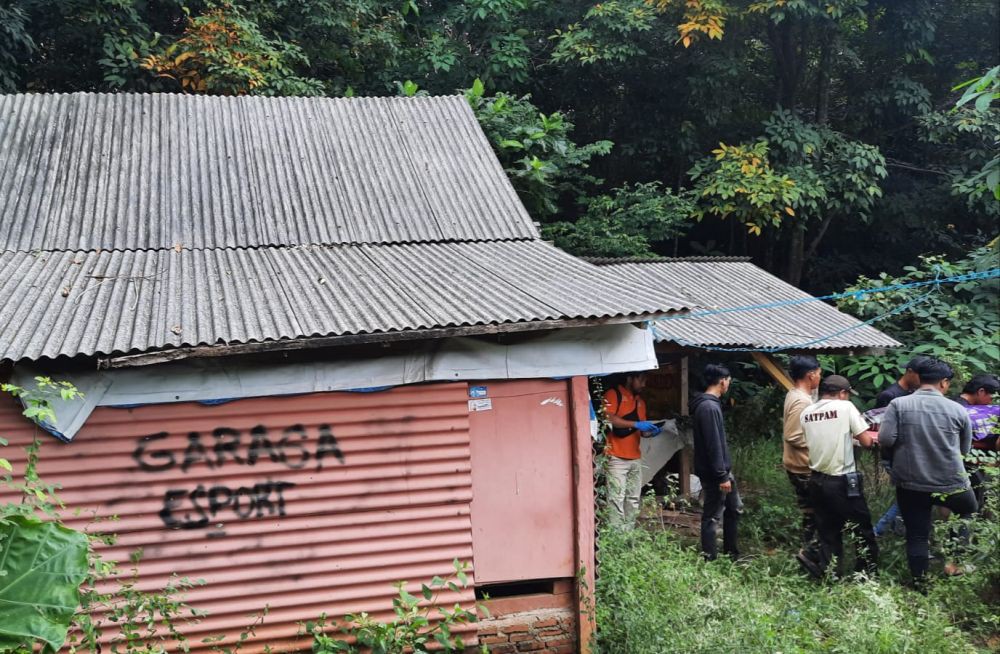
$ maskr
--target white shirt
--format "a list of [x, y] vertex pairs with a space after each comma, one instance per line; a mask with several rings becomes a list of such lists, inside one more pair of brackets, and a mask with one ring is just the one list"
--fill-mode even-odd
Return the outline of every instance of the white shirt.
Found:
[[808, 447], [811, 469], [832, 476], [844, 475], [855, 471], [853, 443], [855, 437], [869, 429], [868, 424], [854, 405], [848, 400], [823, 399], [809, 406], [802, 412], [801, 422]]

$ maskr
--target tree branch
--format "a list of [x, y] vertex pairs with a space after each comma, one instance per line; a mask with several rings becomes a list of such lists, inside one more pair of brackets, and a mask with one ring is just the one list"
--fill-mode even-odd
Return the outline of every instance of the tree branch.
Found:
[[886, 165], [890, 167], [898, 168], [912, 171], [938, 175], [943, 176], [950, 176], [947, 172], [939, 170], [924, 168], [911, 164], [892, 159], [887, 157], [886, 160]]

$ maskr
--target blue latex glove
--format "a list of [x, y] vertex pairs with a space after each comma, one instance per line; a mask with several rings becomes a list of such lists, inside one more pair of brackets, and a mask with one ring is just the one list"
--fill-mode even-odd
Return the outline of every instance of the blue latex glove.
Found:
[[652, 422], [648, 421], [638, 421], [634, 423], [635, 429], [640, 431], [649, 433], [651, 435], [657, 435], [663, 430]]

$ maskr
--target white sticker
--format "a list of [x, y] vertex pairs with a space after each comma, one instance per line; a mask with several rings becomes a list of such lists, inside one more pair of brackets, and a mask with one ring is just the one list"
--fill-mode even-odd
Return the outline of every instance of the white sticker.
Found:
[[468, 400], [468, 408], [470, 412], [474, 412], [492, 410], [492, 399], [488, 398], [482, 398], [480, 399], [472, 399]]
[[561, 407], [563, 406], [563, 401], [559, 398], [555, 397], [551, 397], [541, 401], [540, 405], [545, 405], [550, 404]]

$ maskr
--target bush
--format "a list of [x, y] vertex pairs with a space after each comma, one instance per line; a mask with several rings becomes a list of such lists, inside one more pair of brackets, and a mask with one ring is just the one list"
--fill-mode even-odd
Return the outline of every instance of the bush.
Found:
[[974, 652], [979, 651], [951, 621], [949, 613], [936, 602], [888, 582], [816, 584], [800, 576], [791, 557], [761, 557], [736, 565], [722, 560], [706, 564], [694, 549], [684, 546], [673, 533], [638, 530], [623, 533], [608, 530], [601, 535], [597, 588], [597, 651], [607, 654], [758, 652], [838, 652], [893, 653], [919, 650], [923, 654]]

